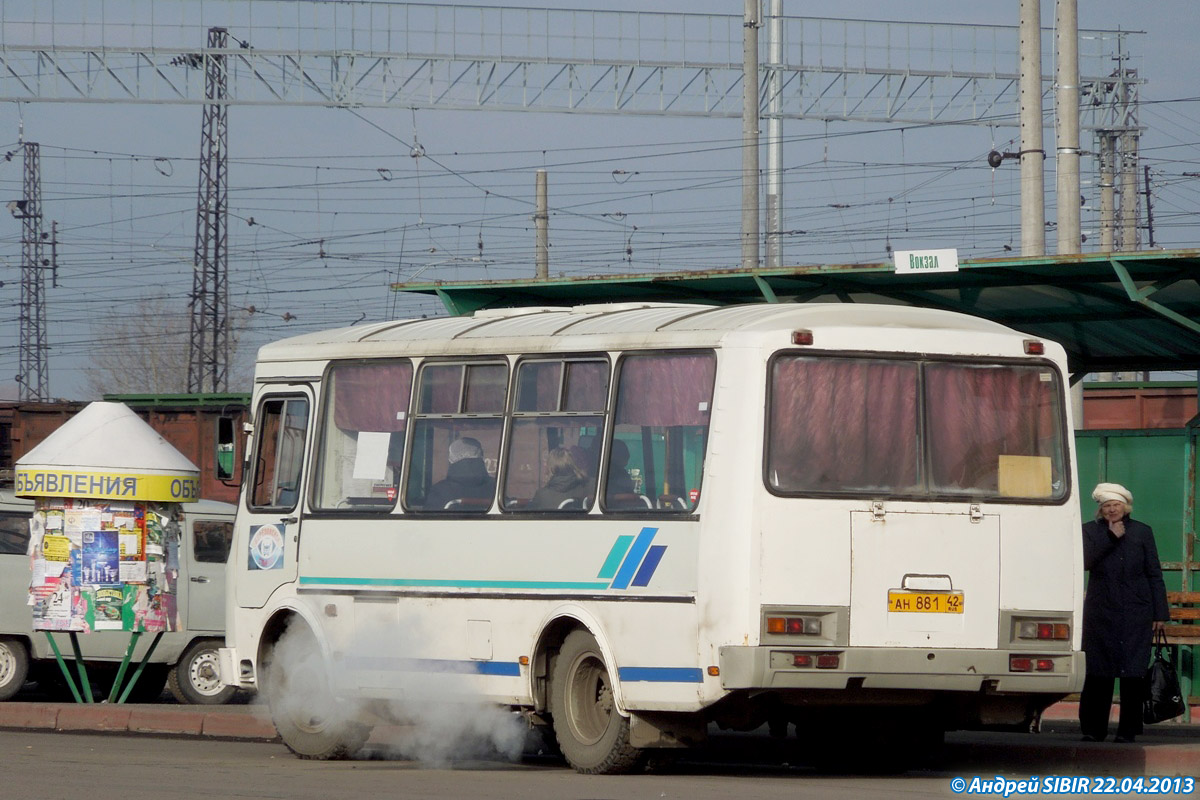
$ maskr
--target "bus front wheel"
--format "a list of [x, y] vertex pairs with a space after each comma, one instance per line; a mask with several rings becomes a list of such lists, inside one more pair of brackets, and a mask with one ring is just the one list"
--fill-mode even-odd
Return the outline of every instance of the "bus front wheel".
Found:
[[551, 685], [551, 710], [556, 738], [563, 755], [576, 771], [586, 774], [620, 774], [638, 769], [644, 762], [644, 752], [629, 744], [630, 720], [619, 713], [616, 707], [611, 676], [595, 639], [587, 631], [575, 630], [567, 636], [555, 661]]
[[268, 650], [262, 670], [266, 678], [265, 688], [272, 720], [284, 744], [297, 756], [304, 759], [329, 760], [350, 758], [365, 744], [371, 729], [356, 721], [333, 693], [324, 657], [312, 632], [302, 624], [293, 624], [276, 644]]

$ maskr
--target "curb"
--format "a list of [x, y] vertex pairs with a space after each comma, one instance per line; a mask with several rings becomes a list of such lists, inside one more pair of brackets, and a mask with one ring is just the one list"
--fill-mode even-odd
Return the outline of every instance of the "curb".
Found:
[[231, 711], [227, 706], [219, 710], [200, 707], [36, 703], [0, 702], [0, 729], [83, 732], [106, 732], [222, 738], [267, 741], [277, 741], [279, 736], [270, 722], [244, 710]]

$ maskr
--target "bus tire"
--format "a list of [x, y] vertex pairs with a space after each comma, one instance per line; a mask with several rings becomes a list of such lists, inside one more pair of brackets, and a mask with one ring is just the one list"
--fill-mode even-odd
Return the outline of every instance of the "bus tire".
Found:
[[645, 753], [629, 744], [630, 720], [619, 713], [616, 707], [611, 677], [595, 639], [585, 630], [575, 630], [566, 637], [554, 664], [551, 687], [551, 710], [556, 738], [563, 755], [576, 771], [585, 774], [621, 774], [639, 769], [645, 763]]
[[24, 643], [18, 639], [5, 637], [0, 637], [0, 701], [9, 700], [19, 692], [23, 686], [27, 677], [30, 664], [29, 653]]
[[265, 678], [265, 689], [272, 720], [285, 746], [301, 759], [336, 760], [350, 758], [362, 748], [370, 734], [370, 728], [350, 718], [332, 690], [326, 664], [314, 634], [302, 623], [293, 623], [282, 639], [268, 650], [261, 668]]
[[225, 685], [220, 681], [218, 655], [219, 642], [215, 640], [201, 640], [191, 644], [167, 675], [167, 685], [174, 697], [182, 704], [215, 705], [228, 703], [236, 692], [236, 687]]

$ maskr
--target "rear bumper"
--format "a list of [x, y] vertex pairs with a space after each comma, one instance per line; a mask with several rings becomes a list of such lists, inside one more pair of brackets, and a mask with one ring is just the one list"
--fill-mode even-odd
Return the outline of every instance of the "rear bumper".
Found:
[[[765, 646], [731, 646], [719, 648], [719, 662], [722, 687], [727, 690], [836, 689], [852, 688], [966, 692], [1029, 693], [1066, 694], [1080, 691], [1084, 678], [1084, 661], [1082, 651], [1036, 654], [1025, 651], [994, 650], [838, 647], [820, 648], [792, 648], [769, 645]], [[1014, 672], [1009, 669], [1009, 655], [1053, 660], [1053, 672]], [[835, 654], [839, 655], [837, 668], [796, 667], [792, 665], [794, 653]]]

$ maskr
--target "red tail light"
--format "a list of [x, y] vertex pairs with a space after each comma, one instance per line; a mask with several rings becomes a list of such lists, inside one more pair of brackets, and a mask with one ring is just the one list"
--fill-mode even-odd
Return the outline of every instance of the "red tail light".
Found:
[[807, 668], [812, 666], [813, 657], [809, 654], [793, 654], [793, 666]]
[[1010, 671], [1017, 672], [1029, 672], [1033, 670], [1033, 659], [1026, 657], [1010, 656]]
[[1054, 670], [1054, 663], [1052, 659], [1046, 658], [1037, 659], [1035, 666], [1036, 670], [1045, 672]]
[[816, 665], [818, 669], [835, 669], [839, 667], [840, 658], [839, 654], [834, 653], [832, 654], [822, 654], [818, 656]]

